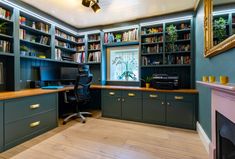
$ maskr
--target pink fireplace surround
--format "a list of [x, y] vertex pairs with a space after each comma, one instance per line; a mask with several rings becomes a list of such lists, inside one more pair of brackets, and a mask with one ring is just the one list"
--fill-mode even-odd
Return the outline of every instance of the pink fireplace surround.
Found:
[[220, 113], [230, 120], [234, 123], [235, 123], [235, 85], [229, 85], [213, 84], [205, 82], [196, 82], [211, 88], [212, 89], [211, 108], [211, 113], [212, 135], [212, 139], [210, 145], [209, 159], [216, 159], [216, 111]]

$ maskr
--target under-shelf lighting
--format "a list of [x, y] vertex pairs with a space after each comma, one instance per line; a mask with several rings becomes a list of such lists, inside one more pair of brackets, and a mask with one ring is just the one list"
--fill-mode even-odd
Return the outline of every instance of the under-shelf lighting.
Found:
[[113, 28], [107, 29], [103, 29], [104, 32], [112, 32], [126, 30], [133, 29], [137, 29], [140, 27], [137, 25], [130, 25], [132, 26], [128, 26]]
[[234, 13], [235, 11], [235, 9], [230, 9], [228, 10], [214, 11], [213, 14], [214, 16], [219, 15], [231, 13]]

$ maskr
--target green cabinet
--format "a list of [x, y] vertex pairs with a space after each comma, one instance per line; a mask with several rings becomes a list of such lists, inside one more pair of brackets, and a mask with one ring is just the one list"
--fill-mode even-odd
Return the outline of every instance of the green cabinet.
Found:
[[174, 93], [172, 94], [166, 94], [166, 105], [167, 103], [166, 119], [167, 125], [178, 127], [193, 129], [195, 129], [196, 123], [196, 95], [190, 94], [184, 94]]
[[14, 99], [4, 101], [4, 142], [4, 150], [8, 149], [21, 143], [51, 129], [56, 127], [58, 123], [58, 115], [57, 111], [58, 105], [58, 96], [57, 92], [52, 94], [49, 94], [33, 96]]
[[4, 132], [3, 127], [3, 102], [0, 101], [0, 153], [3, 149], [3, 130]]
[[150, 92], [143, 92], [143, 121], [145, 122], [157, 124], [164, 124], [165, 122], [165, 112], [166, 108], [165, 101], [165, 95], [164, 93]]
[[117, 90], [102, 90], [102, 101], [101, 99], [102, 105], [102, 116], [107, 117], [117, 118], [121, 118], [121, 91]]
[[110, 117], [115, 118], [124, 119], [136, 121], [141, 121], [142, 119], [142, 95], [140, 91], [130, 91], [114, 90], [111, 89], [107, 90], [102, 90], [102, 116], [106, 117]]
[[142, 95], [140, 91], [131, 91], [124, 90], [126, 91], [122, 91], [122, 119], [137, 121], [141, 121], [142, 119]]

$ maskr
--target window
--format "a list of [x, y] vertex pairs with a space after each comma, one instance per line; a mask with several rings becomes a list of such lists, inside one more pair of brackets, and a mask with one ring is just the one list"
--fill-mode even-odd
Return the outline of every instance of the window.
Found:
[[108, 49], [107, 64], [108, 64], [107, 73], [108, 77], [106, 78], [110, 81], [139, 81], [139, 51], [138, 46], [133, 46], [131, 47], [120, 47], [112, 48]]

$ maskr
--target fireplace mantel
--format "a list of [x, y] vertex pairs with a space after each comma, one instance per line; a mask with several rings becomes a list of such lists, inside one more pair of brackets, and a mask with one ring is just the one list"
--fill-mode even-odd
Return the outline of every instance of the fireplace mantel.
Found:
[[208, 87], [212, 89], [211, 102], [211, 113], [212, 137], [210, 145], [210, 151], [209, 153], [210, 159], [216, 159], [216, 116], [216, 112], [218, 112], [223, 115], [234, 123], [235, 123], [235, 84], [230, 84], [224, 85], [217, 83], [213, 83], [197, 81], [197, 83], [202, 85], [206, 87]]

